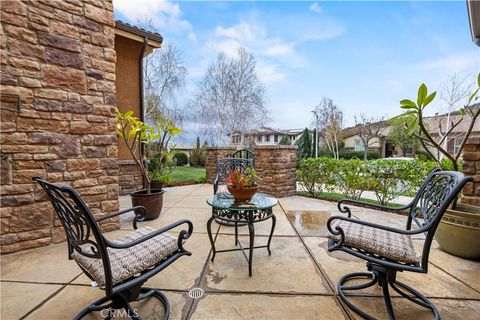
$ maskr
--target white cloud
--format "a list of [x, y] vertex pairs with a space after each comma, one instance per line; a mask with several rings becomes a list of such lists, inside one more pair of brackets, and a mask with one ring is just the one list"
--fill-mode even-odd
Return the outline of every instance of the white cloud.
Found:
[[311, 4], [309, 8], [310, 10], [311, 11], [315, 13], [320, 14], [322, 11], [322, 7], [319, 6], [318, 2], [314, 2], [316, 3]]
[[456, 73], [460, 72], [469, 71], [469, 70], [479, 66], [480, 60], [479, 62], [480, 57], [478, 52], [470, 51], [472, 52], [468, 52], [456, 53], [419, 63], [417, 66], [422, 69], [429, 70], [442, 70], [446, 74]]
[[133, 22], [144, 19], [151, 19], [155, 26], [159, 28], [161, 32], [176, 32], [193, 29], [191, 25], [188, 21], [181, 18], [181, 12], [179, 4], [164, 0], [113, 0], [114, 9]]
[[191, 32], [190, 34], [189, 32], [188, 39], [193, 42], [197, 42], [197, 37], [195, 33], [193, 32]]

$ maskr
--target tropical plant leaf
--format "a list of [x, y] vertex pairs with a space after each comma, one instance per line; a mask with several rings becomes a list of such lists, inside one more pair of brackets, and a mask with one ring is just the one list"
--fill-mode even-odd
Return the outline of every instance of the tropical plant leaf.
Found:
[[417, 106], [414, 101], [407, 99], [403, 99], [405, 100], [401, 100], [400, 103], [402, 106], [406, 106], [416, 108]]
[[436, 96], [436, 92], [431, 93], [433, 94], [428, 95], [425, 99], [423, 103], [424, 103], [424, 106], [426, 106], [433, 101]]
[[427, 86], [423, 83], [422, 83], [419, 88], [418, 91], [417, 100], [417, 104], [419, 108], [422, 106], [427, 95]]

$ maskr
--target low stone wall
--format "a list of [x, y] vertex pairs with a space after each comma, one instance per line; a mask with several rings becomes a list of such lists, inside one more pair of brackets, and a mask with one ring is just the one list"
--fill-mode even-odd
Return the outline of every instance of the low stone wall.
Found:
[[126, 195], [132, 192], [143, 188], [143, 179], [142, 174], [140, 168], [136, 164], [134, 160], [118, 160], [119, 174], [119, 185], [120, 189], [119, 191], [120, 195]]
[[480, 206], [480, 137], [476, 137], [474, 138], [470, 138], [465, 145], [463, 153], [463, 174], [473, 177], [474, 181], [469, 183], [464, 187], [463, 192], [463, 196], [461, 202], [467, 204], [473, 205]]
[[[296, 155], [297, 146], [258, 146], [254, 148], [255, 158], [255, 169], [260, 179], [261, 192], [277, 197], [283, 197], [295, 195], [296, 189], [296, 164], [297, 160]], [[231, 155], [237, 150], [233, 147], [212, 148], [206, 149], [206, 170], [207, 182], [212, 182], [216, 172], [216, 160]]]

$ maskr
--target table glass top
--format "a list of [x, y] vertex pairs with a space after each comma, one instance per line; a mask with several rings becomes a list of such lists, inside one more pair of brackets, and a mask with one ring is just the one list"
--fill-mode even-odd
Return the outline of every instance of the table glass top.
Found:
[[278, 200], [271, 196], [264, 194], [260, 193], [256, 193], [249, 202], [235, 202], [233, 197], [230, 193], [226, 192], [222, 192], [215, 195], [207, 199], [207, 203], [213, 207], [217, 209], [242, 210], [262, 210], [271, 208], [278, 204]]

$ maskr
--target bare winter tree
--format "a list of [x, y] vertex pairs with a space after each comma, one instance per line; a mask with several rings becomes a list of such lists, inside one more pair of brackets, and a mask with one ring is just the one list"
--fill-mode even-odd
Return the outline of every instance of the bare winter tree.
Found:
[[[451, 113], [463, 107], [469, 96], [472, 86], [470, 80], [471, 76], [467, 74], [460, 74], [456, 73], [449, 76], [449, 78], [442, 84], [440, 96], [441, 100], [446, 104], [447, 110], [446, 114], [439, 119], [438, 132], [437, 132], [443, 142], [443, 148], [447, 150], [447, 145], [448, 141], [455, 137], [450, 129], [453, 124], [451, 120]], [[440, 160], [445, 156], [438, 151], [437, 152], [436, 157]], [[450, 135], [448, 137], [447, 131]]]
[[323, 97], [321, 101], [315, 108], [314, 112], [316, 116], [314, 119], [315, 128], [319, 129], [320, 134], [323, 138], [327, 147], [333, 154], [335, 159], [339, 159], [339, 145], [340, 137], [342, 132], [343, 120], [343, 113], [341, 109], [334, 103], [332, 99]]
[[198, 111], [205, 135], [213, 138], [221, 144], [226, 144], [228, 135], [236, 131], [244, 132], [254, 127], [258, 127], [265, 124], [268, 118], [264, 85], [259, 81], [256, 71], [256, 63], [253, 55], [241, 47], [235, 57], [228, 57], [222, 53], [218, 55], [216, 61], [209, 66], [204, 77], [197, 85], [197, 91], [192, 102]]
[[369, 143], [374, 137], [379, 137], [383, 134], [386, 129], [385, 120], [385, 116], [377, 117], [369, 117], [364, 114], [355, 115], [354, 119], [358, 135], [362, 141], [364, 148], [364, 161], [368, 160], [368, 153]]
[[[185, 78], [187, 71], [181, 52], [174, 44], [164, 42], [161, 48], [144, 58], [145, 104], [145, 116], [148, 121], [155, 122], [155, 120], [165, 116], [169, 118], [177, 124], [184, 120], [184, 111], [177, 106], [176, 95], [185, 85]], [[149, 31], [158, 32], [151, 20], [138, 21], [139, 26]]]

